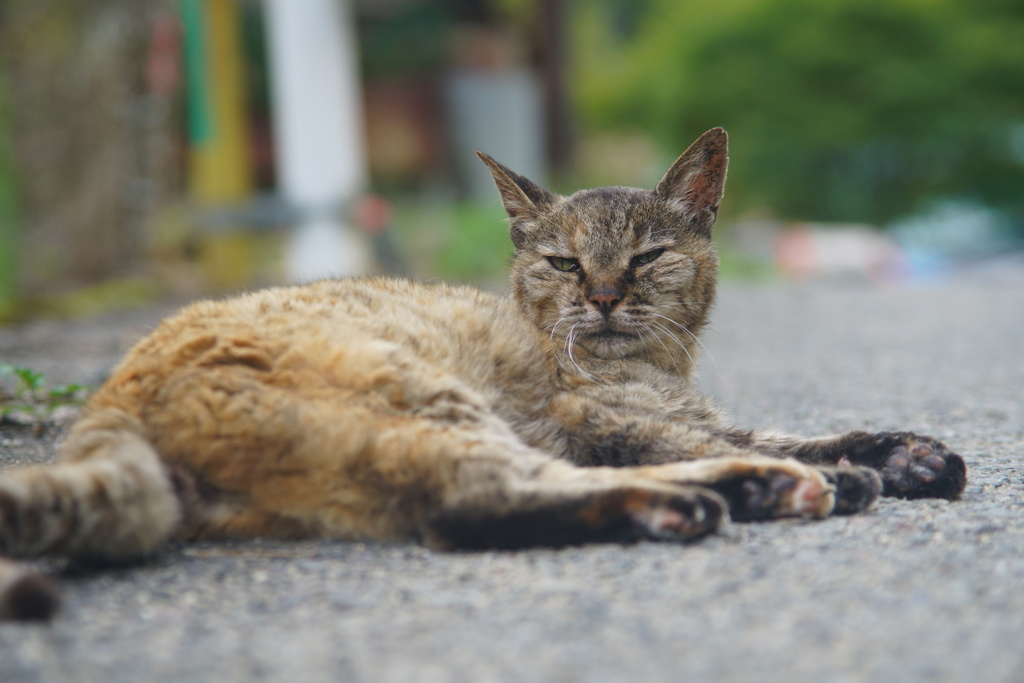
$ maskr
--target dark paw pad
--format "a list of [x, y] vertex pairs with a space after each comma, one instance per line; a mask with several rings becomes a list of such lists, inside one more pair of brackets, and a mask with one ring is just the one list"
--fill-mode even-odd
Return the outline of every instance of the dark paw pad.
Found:
[[966, 467], [963, 460], [959, 455], [949, 452], [945, 446], [936, 440], [907, 433], [890, 451], [879, 469], [884, 483], [883, 495], [904, 498], [938, 497], [952, 500], [958, 498], [966, 483]]
[[716, 483], [714, 488], [728, 500], [730, 516], [736, 521], [752, 521], [791, 516], [826, 516], [833, 509], [828, 495], [829, 489], [824, 481], [798, 476], [786, 471], [770, 471], [757, 475], [740, 476]]
[[764, 479], [746, 479], [741, 481], [737, 510], [734, 514], [736, 520], [769, 518], [785, 496], [792, 493], [797, 485], [797, 480], [783, 474], [777, 474], [770, 478]]
[[[718, 529], [726, 515], [726, 504], [714, 491], [697, 488], [681, 489], [680, 494], [665, 494], [640, 491], [627, 497], [624, 507], [636, 526], [639, 538], [654, 540], [690, 540], [709, 534]], [[634, 540], [628, 533], [625, 538], [612, 540]]]
[[882, 491], [883, 485], [881, 476], [871, 468], [852, 466], [847, 463], [837, 467], [824, 467], [820, 468], [825, 477], [835, 488], [835, 514], [853, 514], [864, 510], [877, 500]]

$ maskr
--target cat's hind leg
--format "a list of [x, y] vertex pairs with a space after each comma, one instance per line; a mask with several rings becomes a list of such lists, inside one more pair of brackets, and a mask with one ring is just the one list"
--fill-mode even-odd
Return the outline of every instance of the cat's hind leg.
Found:
[[679, 541], [693, 540], [718, 530], [728, 518], [727, 505], [714, 491], [697, 487], [656, 485], [652, 482], [637, 480], [610, 484], [594, 481], [582, 486], [578, 482], [564, 489], [545, 487], [517, 491], [505, 500], [465, 500], [441, 507], [425, 519], [424, 536], [431, 546], [450, 549], [517, 549], [531, 547], [560, 547], [602, 542], [629, 543], [642, 540]]
[[514, 456], [491, 470], [501, 460], [462, 463], [464, 483], [452, 488], [436, 508], [423, 517], [424, 537], [433, 546], [457, 549], [511, 549], [535, 546], [554, 547], [599, 542], [629, 543], [641, 540], [688, 541], [714, 532], [729, 520], [728, 504], [718, 493], [708, 488], [685, 484], [667, 476], [659, 478], [632, 468], [582, 468], [515, 446], [506, 453]]
[[746, 521], [795, 516], [820, 518], [832, 514], [836, 501], [836, 487], [820, 469], [791, 460], [754, 456], [698, 460], [637, 467], [578, 467], [559, 461], [542, 464], [533, 475], [516, 477], [500, 491], [476, 492], [468, 501], [444, 506], [430, 521], [430, 532], [441, 535], [443, 545], [474, 548], [494, 547], [511, 548], [538, 545], [556, 546], [600, 541], [685, 540], [712, 532], [727, 520]]
[[[348, 433], [335, 441], [333, 450], [344, 478], [306, 483], [304, 503], [278, 511], [322, 535], [349, 538], [385, 538], [418, 537], [433, 547], [445, 549], [509, 549], [531, 547], [558, 547], [597, 542], [632, 542], [643, 539], [688, 541], [713, 532], [728, 518], [726, 502], [713, 491], [650, 478], [622, 468], [579, 468], [525, 445], [498, 417], [451, 392], [427, 410], [417, 406], [418, 415], [401, 417], [363, 413], [358, 426], [347, 421], [351, 414], [334, 415], [328, 430]], [[281, 498], [253, 500], [262, 509], [273, 510]], [[351, 432], [362, 429], [358, 450], [352, 449]], [[331, 443], [331, 439], [317, 438], [320, 449]]]
[[[155, 429], [163, 458], [178, 467], [199, 500], [189, 504], [182, 530], [184, 539], [269, 536], [313, 536], [352, 539], [421, 539], [435, 547], [452, 549], [550, 547], [597, 542], [631, 542], [642, 538], [686, 540], [713, 532], [727, 517], [726, 504], [716, 492], [653, 479], [617, 468], [579, 468], [526, 444], [479, 393], [462, 381], [387, 345], [350, 346], [338, 362], [304, 376], [305, 389], [260, 383], [249, 367], [222, 365], [198, 382], [188, 377], [169, 385], [167, 400], [177, 407], [174, 420]], [[189, 435], [192, 423], [210, 426], [206, 436]]]

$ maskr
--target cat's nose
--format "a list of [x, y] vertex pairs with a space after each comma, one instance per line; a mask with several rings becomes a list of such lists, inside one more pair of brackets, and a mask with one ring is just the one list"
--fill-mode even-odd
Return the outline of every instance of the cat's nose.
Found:
[[606, 315], [610, 314], [612, 310], [622, 299], [622, 294], [616, 287], [609, 285], [599, 285], [590, 292], [588, 299], [600, 309], [602, 313]]

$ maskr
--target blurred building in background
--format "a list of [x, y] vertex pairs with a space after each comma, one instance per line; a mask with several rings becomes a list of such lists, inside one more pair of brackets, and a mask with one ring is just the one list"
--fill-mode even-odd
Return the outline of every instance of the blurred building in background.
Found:
[[727, 273], [764, 272], [804, 277], [864, 262], [867, 278], [913, 277], [918, 264], [954, 263], [963, 253], [974, 259], [1018, 245], [1024, 221], [1024, 5], [1002, 0], [834, 0], [723, 0], [717, 3], [671, 0], [132, 0], [5, 0], [0, 5], [0, 317], [60, 302], [64, 310], [150, 299], [168, 292], [187, 295], [325, 274], [377, 270], [501, 282], [509, 249], [490, 178], [471, 152], [480, 148], [519, 172], [560, 191], [598, 184], [650, 185], [693, 138], [712, 125], [724, 125], [732, 136], [732, 167], [719, 229]]

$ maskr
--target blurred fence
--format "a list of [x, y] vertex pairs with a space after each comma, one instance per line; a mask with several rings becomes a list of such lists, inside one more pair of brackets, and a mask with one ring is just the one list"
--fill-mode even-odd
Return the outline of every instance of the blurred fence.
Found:
[[18, 204], [7, 209], [6, 243], [0, 246], [7, 254], [16, 253], [16, 285], [21, 295], [30, 297], [43, 291], [130, 273], [142, 254], [140, 222], [169, 193], [179, 186], [176, 110], [171, 89], [160, 89], [159, 41], [152, 40], [158, 16], [175, 10], [173, 0], [5, 0], [0, 6], [0, 87], [8, 104], [7, 116], [0, 119], [0, 141], [6, 141], [17, 174], [9, 170], [4, 180], [9, 200]]
[[[253, 267], [253, 261], [287, 250], [296, 213], [283, 183], [280, 100], [288, 90], [272, 67], [284, 51], [271, 49], [271, 4], [249, 0], [0, 0], [0, 320], [9, 316], [15, 297], [23, 310], [51, 302], [55, 294], [98, 283], [131, 282], [134, 275], [145, 276], [144, 286], [190, 291], [259, 284], [282, 276], [281, 264]], [[568, 138], [563, 56], [560, 52], [564, 0], [498, 0], [475, 2], [331, 0], [354, 21], [357, 45], [362, 79], [345, 93], [364, 109], [367, 160], [373, 186], [399, 196], [393, 216], [478, 216], [479, 211], [448, 208], [468, 198], [484, 196], [496, 210], [486, 215], [487, 240], [465, 239], [459, 250], [490, 277], [504, 269], [505, 238], [487, 174], [471, 151], [482, 148], [542, 181], [548, 167], [564, 165]], [[440, 225], [430, 229], [417, 219], [395, 229], [399, 236], [414, 231], [423, 253], [438, 253], [438, 245], [465, 238]], [[328, 59], [334, 52], [307, 35], [299, 47], [310, 60]], [[386, 227], [361, 225], [379, 252]], [[353, 154], [327, 141], [318, 146], [324, 155]], [[307, 82], [305, 94], [323, 100], [323, 89]], [[327, 65], [309, 72], [333, 79]], [[377, 263], [386, 269], [394, 261], [377, 253]], [[337, 210], [351, 213], [358, 202], [345, 202]], [[435, 212], [404, 208], [424, 202]]]

